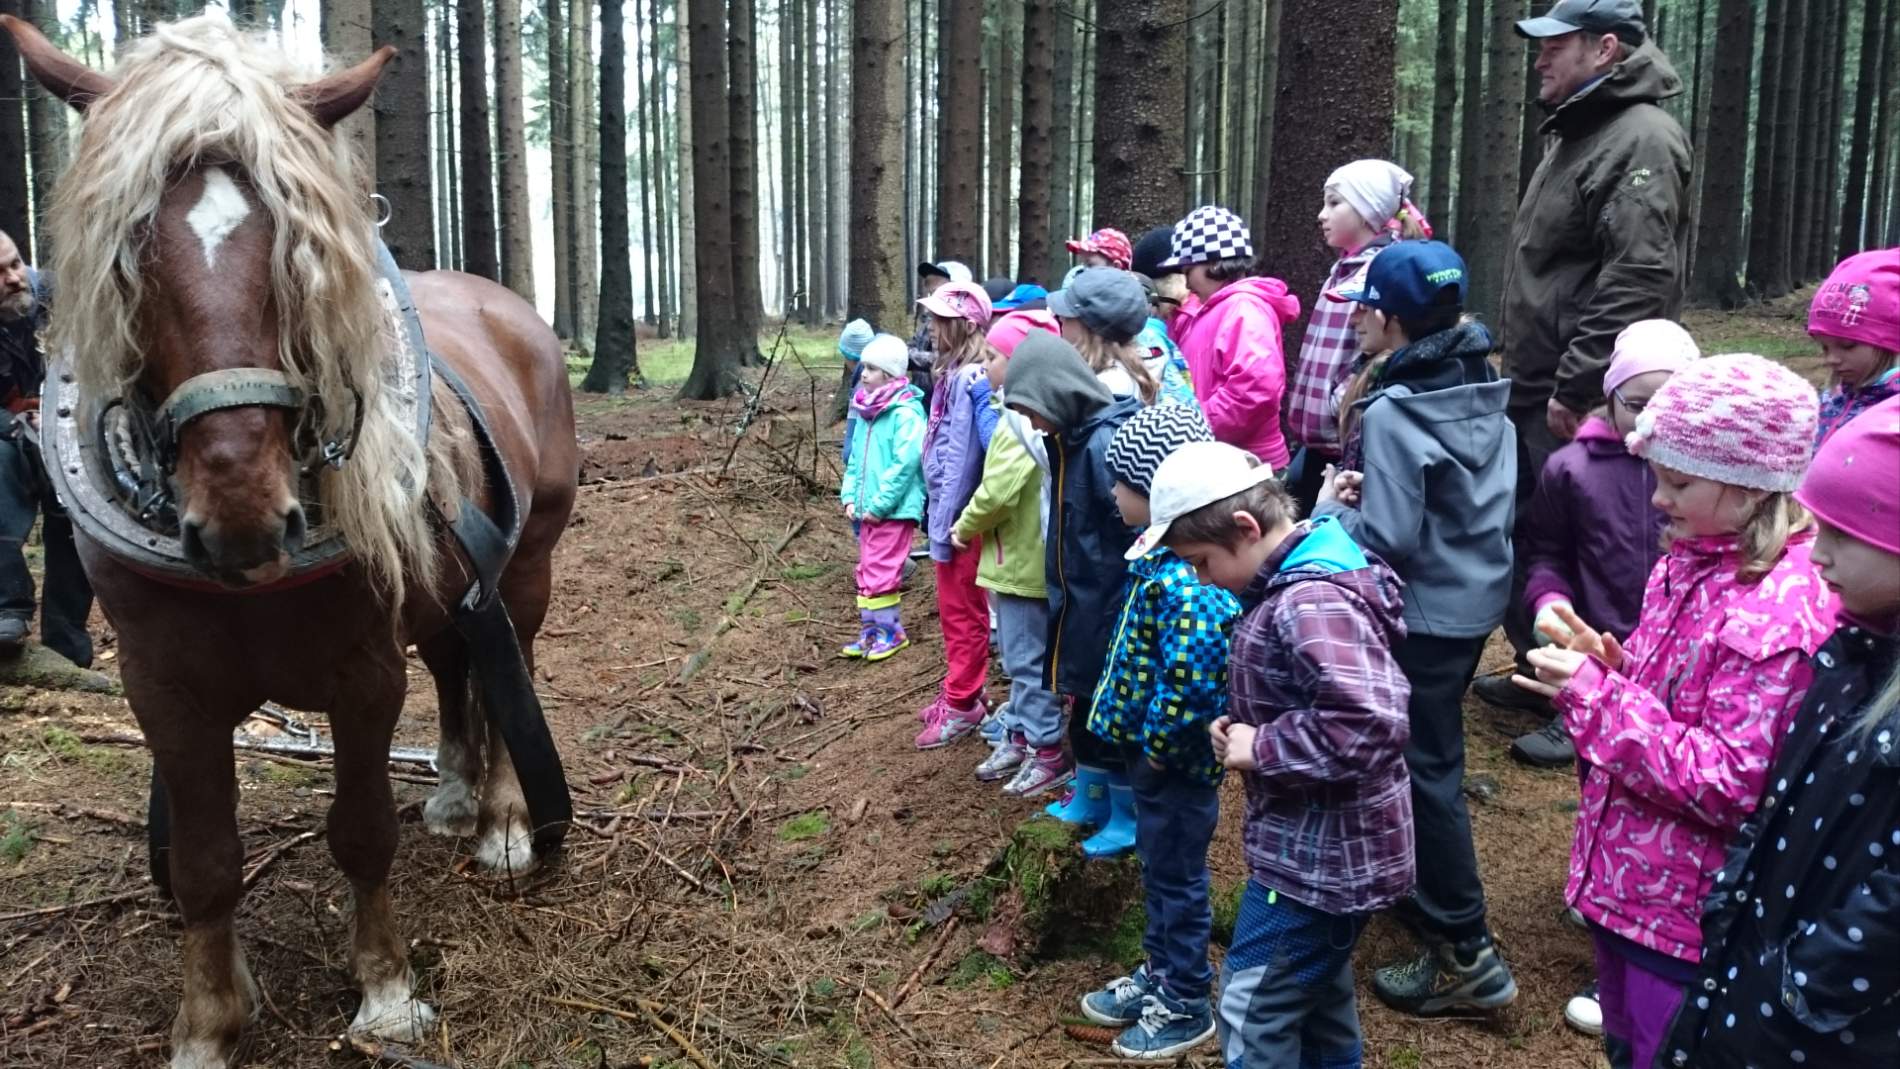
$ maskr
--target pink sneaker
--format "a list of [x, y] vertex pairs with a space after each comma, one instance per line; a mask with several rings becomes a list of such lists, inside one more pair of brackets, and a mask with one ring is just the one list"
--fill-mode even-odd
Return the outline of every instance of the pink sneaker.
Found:
[[932, 702], [919, 709], [916, 715], [922, 723], [929, 725], [941, 718], [948, 705], [940, 691]]
[[985, 712], [982, 702], [977, 700], [967, 707], [957, 707], [942, 700], [940, 715], [935, 719], [927, 722], [925, 729], [916, 737], [915, 744], [918, 749], [925, 750], [948, 746], [964, 736], [976, 730]]
[[1075, 777], [1075, 765], [1059, 743], [1052, 746], [1030, 748], [1027, 757], [1019, 767], [1014, 777], [1003, 789], [1003, 793], [1018, 797], [1033, 797], [1072, 782]]

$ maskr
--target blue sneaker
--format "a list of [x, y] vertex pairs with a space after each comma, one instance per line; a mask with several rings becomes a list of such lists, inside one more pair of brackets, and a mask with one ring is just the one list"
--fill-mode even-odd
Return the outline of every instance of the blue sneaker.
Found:
[[1108, 792], [1108, 773], [1100, 768], [1078, 765], [1069, 792], [1064, 798], [1045, 807], [1046, 814], [1064, 823], [1078, 825], [1099, 826], [1109, 819], [1110, 811]]
[[1148, 996], [1157, 989], [1144, 964], [1130, 975], [1116, 978], [1101, 989], [1083, 996], [1080, 1004], [1084, 1016], [1094, 1023], [1107, 1026], [1133, 1026], [1140, 1020]]
[[993, 748], [1001, 746], [1007, 738], [1007, 730], [1005, 717], [1010, 708], [1010, 702], [1004, 701], [980, 722], [978, 729], [986, 743]]
[[1158, 989], [1148, 995], [1142, 1007], [1140, 1019], [1120, 1035], [1111, 1046], [1111, 1052], [1118, 1057], [1137, 1060], [1163, 1060], [1175, 1058], [1214, 1037], [1216, 1028], [1208, 999], [1176, 1000]]
[[1127, 853], [1134, 848], [1136, 836], [1135, 804], [1132, 787], [1124, 775], [1110, 774], [1107, 780], [1107, 789], [1110, 812], [1105, 822], [1101, 823], [1098, 832], [1082, 842], [1082, 848], [1086, 856], [1092, 858], [1112, 858]]

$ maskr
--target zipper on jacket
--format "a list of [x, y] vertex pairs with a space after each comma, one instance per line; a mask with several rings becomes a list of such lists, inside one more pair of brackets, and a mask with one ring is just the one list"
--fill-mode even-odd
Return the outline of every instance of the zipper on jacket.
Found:
[[1063, 594], [1063, 607], [1056, 617], [1053, 640], [1049, 645], [1049, 679], [1054, 691], [1059, 678], [1061, 643], [1064, 622], [1071, 603], [1067, 582], [1064, 549], [1064, 536], [1066, 532], [1066, 520], [1063, 515], [1067, 460], [1065, 443], [1060, 436], [1054, 436], [1058, 448], [1054, 484], [1055, 494], [1054, 513], [1058, 525], [1057, 536], [1057, 579]]

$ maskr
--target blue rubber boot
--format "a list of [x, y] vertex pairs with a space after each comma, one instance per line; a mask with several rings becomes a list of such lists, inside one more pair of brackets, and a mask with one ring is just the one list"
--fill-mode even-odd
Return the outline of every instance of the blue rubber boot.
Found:
[[1108, 795], [1108, 774], [1105, 769], [1089, 766], [1078, 766], [1069, 792], [1064, 798], [1045, 807], [1046, 814], [1064, 823], [1080, 825], [1099, 826], [1110, 817], [1110, 805]]
[[1135, 804], [1133, 790], [1124, 774], [1110, 774], [1107, 781], [1110, 809], [1109, 817], [1097, 833], [1083, 842], [1082, 847], [1085, 855], [1091, 858], [1112, 858], [1128, 852], [1134, 847], [1136, 836]]

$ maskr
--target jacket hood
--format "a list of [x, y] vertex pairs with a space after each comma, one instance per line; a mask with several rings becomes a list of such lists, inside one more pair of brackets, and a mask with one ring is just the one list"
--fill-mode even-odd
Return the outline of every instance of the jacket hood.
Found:
[[1249, 607], [1273, 590], [1299, 582], [1314, 581], [1329, 582], [1350, 593], [1365, 605], [1393, 644], [1404, 637], [1402, 583], [1383, 561], [1361, 549], [1336, 520], [1327, 517], [1300, 523], [1268, 559], [1242, 599]]
[[1288, 322], [1298, 317], [1300, 310], [1300, 303], [1297, 297], [1289, 292], [1287, 285], [1279, 279], [1268, 277], [1251, 277], [1236, 280], [1211, 296], [1197, 314], [1207, 314], [1223, 303], [1245, 296], [1257, 299], [1267, 304], [1276, 314], [1281, 322]]
[[1592, 415], [1581, 424], [1574, 439], [1594, 456], [1604, 456], [1627, 455], [1627, 449], [1622, 438], [1607, 419]]
[[1492, 338], [1478, 322], [1467, 322], [1409, 345], [1392, 356], [1373, 394], [1363, 404], [1389, 400], [1388, 419], [1409, 421], [1421, 435], [1439, 442], [1459, 464], [1474, 471], [1485, 466], [1498, 445], [1510, 395], [1511, 382], [1500, 378], [1488, 360]]
[[1144, 407], [1137, 396], [1114, 398], [1111, 404], [1090, 413], [1078, 424], [1065, 434], [1065, 448], [1083, 448], [1099, 426], [1106, 425], [1118, 427]]
[[1612, 68], [1608, 75], [1555, 108], [1539, 132], [1565, 134], [1586, 128], [1631, 105], [1643, 103], [1655, 104], [1685, 92], [1684, 83], [1665, 54], [1650, 40], [1646, 40], [1626, 60]]
[[1009, 360], [1004, 389], [1008, 404], [1028, 409], [1053, 423], [1067, 436], [1115, 400], [1109, 388], [1100, 381], [1072, 345], [1057, 336], [1038, 331], [1023, 339]]

